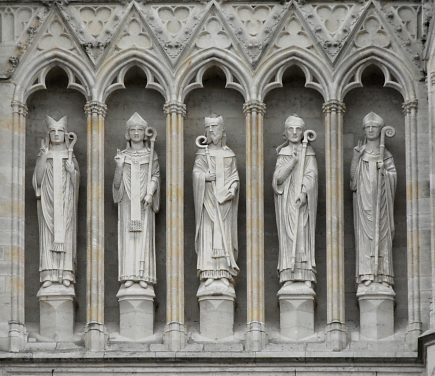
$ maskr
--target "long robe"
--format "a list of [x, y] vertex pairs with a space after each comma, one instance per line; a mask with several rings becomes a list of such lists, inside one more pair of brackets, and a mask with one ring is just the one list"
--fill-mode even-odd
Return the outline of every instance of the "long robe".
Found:
[[[129, 280], [138, 282], [143, 281], [153, 284], [157, 283], [156, 272], [155, 229], [155, 213], [159, 211], [160, 193], [160, 175], [157, 155], [154, 151], [151, 178], [157, 188], [153, 196], [151, 205], [145, 207], [145, 198], [147, 191], [147, 184], [150, 154], [150, 150], [146, 148], [140, 151], [135, 151], [127, 149], [120, 152], [125, 158], [122, 174], [122, 180], [119, 188], [113, 187], [113, 194], [114, 202], [118, 204], [118, 280], [122, 282]], [[141, 206], [136, 208], [139, 213], [139, 220], [132, 223], [132, 185], [133, 191], [137, 188], [137, 204]], [[138, 166], [137, 173], [132, 182], [132, 164]]]
[[[379, 163], [381, 159], [379, 154], [370, 154], [364, 151], [357, 163], [351, 177], [351, 188], [354, 192], [353, 197], [356, 261], [356, 283], [362, 283], [366, 281], [383, 282], [394, 285], [394, 277], [392, 255], [392, 244], [394, 236], [394, 201], [397, 179], [397, 175], [392, 154], [385, 149], [384, 160], [384, 174], [379, 177]], [[378, 185], [381, 189], [379, 208], [379, 246], [378, 271], [375, 270], [375, 229]]]
[[[302, 163], [302, 144], [290, 144], [279, 150], [273, 180], [275, 208], [279, 242], [279, 250], [278, 271], [281, 284], [287, 281], [309, 281], [316, 282], [315, 245], [315, 230], [318, 194], [318, 174], [316, 158], [313, 149], [308, 144], [306, 152], [302, 182], [298, 182]], [[297, 209], [296, 200], [301, 191], [306, 193], [308, 202]], [[299, 210], [296, 243], [294, 269], [291, 263], [293, 245], [296, 232], [296, 223]], [[290, 173], [286, 172], [286, 168], [292, 159], [296, 150], [298, 161]], [[278, 180], [282, 180], [282, 184], [278, 184]]]
[[[68, 158], [68, 150], [60, 151], [48, 150], [44, 173], [39, 187], [36, 179], [36, 168], [32, 181], [37, 199], [37, 208], [39, 228], [40, 261], [39, 265], [40, 279], [41, 284], [46, 281], [58, 282], [65, 280], [75, 283], [76, 258], [77, 214], [78, 195], [80, 175], [77, 161], [73, 155], [74, 171], [71, 175], [66, 169], [65, 164]], [[54, 176], [54, 158], [61, 158], [59, 176]], [[58, 183], [59, 195], [56, 200], [58, 206], [55, 211], [55, 179]], [[56, 236], [60, 236], [61, 240], [55, 240]]]
[[[195, 209], [196, 228], [195, 233], [195, 248], [197, 255], [197, 271], [201, 280], [210, 278], [215, 279], [224, 278], [233, 279], [238, 273], [239, 268], [236, 263], [238, 252], [237, 227], [237, 215], [239, 194], [237, 189], [235, 196], [232, 200], [222, 202], [225, 195], [233, 184], [239, 185], [239, 176], [237, 171], [235, 153], [225, 145], [222, 149], [210, 150], [210, 167], [208, 163], [205, 151], [201, 149], [197, 151], [193, 171], [193, 186]], [[205, 177], [209, 170], [216, 173], [216, 182], [206, 182]], [[223, 230], [219, 222], [217, 208], [218, 206], [222, 218]]]

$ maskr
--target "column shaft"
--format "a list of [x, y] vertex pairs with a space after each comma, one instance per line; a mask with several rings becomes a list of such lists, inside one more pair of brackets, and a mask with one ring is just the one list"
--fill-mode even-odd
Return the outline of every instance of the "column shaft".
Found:
[[343, 197], [343, 116], [345, 109], [344, 103], [336, 100], [330, 100], [324, 104], [323, 109], [325, 116], [325, 133], [326, 189], [326, 232], [327, 282], [327, 341], [330, 348], [335, 351], [340, 351], [346, 346], [347, 338], [345, 323], [345, 310], [344, 261], [344, 233], [343, 226], [344, 222]]
[[184, 347], [186, 340], [184, 321], [184, 220], [183, 216], [184, 192], [184, 161], [183, 138], [183, 123], [186, 112], [184, 104], [176, 102], [165, 103], [164, 109], [166, 116], [166, 151], [166, 198], [167, 202], [166, 211], [166, 262], [167, 296], [166, 323], [164, 341], [170, 350], [176, 351]]
[[418, 178], [417, 174], [418, 166], [418, 158], [417, 151], [418, 147], [417, 136], [417, 100], [404, 102], [403, 107], [405, 115], [406, 151], [406, 184], [407, 216], [407, 243], [408, 255], [407, 259], [408, 281], [408, 319], [407, 342], [411, 348], [417, 349], [417, 338], [421, 334], [422, 328], [420, 305], [420, 271], [419, 242], [418, 219]]
[[85, 344], [87, 349], [91, 351], [99, 351], [104, 350], [106, 339], [104, 327], [104, 119], [106, 112], [106, 105], [92, 100], [85, 105], [85, 111], [87, 115], [87, 225], [87, 322], [85, 330]]
[[25, 277], [24, 273], [25, 261], [25, 245], [24, 241], [25, 229], [25, 128], [27, 109], [26, 105], [20, 102], [12, 101], [12, 164], [11, 168], [12, 172], [11, 213], [11, 247], [10, 251], [11, 255], [11, 314], [9, 324], [9, 347], [10, 351], [17, 352], [24, 349], [26, 343], [25, 314], [25, 304], [24, 299]]
[[432, 299], [430, 323], [430, 328], [435, 330], [435, 72], [432, 72], [429, 76], [429, 119], [430, 123], [429, 126], [431, 150], [430, 151], [431, 155], [430, 164], [430, 180], [431, 214], [431, 254], [432, 276]]
[[258, 101], [251, 101], [244, 104], [244, 112], [246, 116], [246, 212], [247, 260], [247, 330], [246, 347], [252, 351], [260, 351], [266, 343], [265, 324], [264, 276], [264, 157], [263, 134], [263, 118], [265, 110], [265, 104]]

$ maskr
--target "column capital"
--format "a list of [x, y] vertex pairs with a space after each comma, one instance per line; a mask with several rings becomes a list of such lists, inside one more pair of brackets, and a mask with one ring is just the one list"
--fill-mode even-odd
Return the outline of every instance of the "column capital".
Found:
[[266, 110], [266, 105], [265, 103], [258, 100], [250, 100], [252, 101], [245, 102], [243, 105], [243, 112], [246, 114], [254, 111], [263, 115], [265, 115], [264, 114]]
[[15, 101], [15, 100], [11, 102], [12, 112], [15, 113], [19, 114], [25, 117], [26, 117], [28, 113], [28, 110], [27, 105], [19, 101]]
[[85, 104], [84, 109], [85, 113], [88, 115], [96, 114], [105, 117], [107, 112], [107, 107], [104, 103], [96, 101], [89, 101]]
[[186, 115], [186, 105], [183, 103], [175, 101], [171, 102], [166, 102], [163, 107], [163, 110], [166, 115], [173, 113], [181, 114], [184, 118]]
[[418, 100], [416, 99], [412, 100], [410, 100], [403, 103], [402, 105], [402, 109], [405, 114], [409, 114], [412, 110], [417, 110], [418, 106]]
[[334, 99], [327, 101], [323, 104], [322, 109], [323, 112], [326, 113], [335, 112], [339, 112], [344, 113], [346, 109], [344, 102]]

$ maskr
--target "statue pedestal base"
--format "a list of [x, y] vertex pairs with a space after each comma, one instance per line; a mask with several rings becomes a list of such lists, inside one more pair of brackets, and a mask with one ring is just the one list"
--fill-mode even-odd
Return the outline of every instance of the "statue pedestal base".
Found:
[[138, 283], [135, 283], [126, 289], [123, 284], [116, 296], [118, 297], [120, 312], [120, 335], [133, 340], [140, 340], [153, 335], [154, 313], [154, 303], [155, 293], [152, 285], [148, 285], [146, 289], [142, 288]]
[[75, 293], [73, 285], [67, 287], [62, 284], [54, 283], [47, 287], [41, 287], [38, 292], [37, 296], [40, 303], [40, 335], [45, 338], [57, 341], [68, 341], [73, 337], [74, 323], [74, 303]]
[[277, 292], [280, 308], [280, 331], [281, 335], [288, 338], [297, 340], [314, 334], [314, 307], [315, 293], [313, 289], [305, 284], [305, 282], [294, 282], [282, 288]]
[[202, 281], [197, 293], [200, 309], [200, 332], [202, 336], [212, 339], [219, 339], [231, 336], [233, 335], [234, 317], [234, 302], [236, 297], [234, 288], [231, 284], [228, 286], [220, 280], [214, 280], [211, 284], [207, 286]]
[[394, 334], [394, 300], [395, 294], [392, 287], [373, 282], [368, 286], [361, 284], [358, 286], [357, 295], [360, 311], [360, 335], [369, 339], [379, 339], [391, 336]]

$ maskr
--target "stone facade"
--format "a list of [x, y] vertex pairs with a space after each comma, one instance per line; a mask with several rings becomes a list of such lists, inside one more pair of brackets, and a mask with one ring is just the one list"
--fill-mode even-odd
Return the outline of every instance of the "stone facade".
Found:
[[[435, 375], [435, 77], [435, 6], [432, 0], [412, 1], [258, 1], [50, 0], [0, 1], [0, 175], [0, 375], [141, 373], [146, 374], [204, 374], [391, 375]], [[199, 296], [195, 242], [195, 206], [191, 174], [196, 155], [195, 137], [204, 133], [204, 117], [214, 113], [223, 115], [227, 139], [238, 162], [238, 275], [229, 295], [209, 293]], [[57, 120], [67, 115], [69, 131], [77, 135], [74, 153], [80, 172], [80, 196], [77, 209], [77, 256], [73, 296], [68, 295], [68, 308], [59, 308], [58, 301], [40, 295], [38, 216], [32, 178], [47, 115]], [[394, 274], [394, 293], [373, 289], [357, 296], [354, 224], [350, 171], [354, 147], [363, 135], [363, 116], [373, 111], [395, 128], [396, 135], [384, 142], [393, 156], [397, 177], [394, 204], [394, 238], [391, 250]], [[153, 293], [144, 298], [140, 285], [125, 286], [118, 303], [118, 210], [112, 199], [116, 149], [124, 149], [125, 123], [136, 111], [159, 134], [154, 144], [160, 167], [160, 210], [155, 217], [155, 256], [157, 280]], [[277, 296], [281, 286], [277, 269], [280, 243], [275, 218], [273, 175], [285, 120], [295, 112], [318, 137], [310, 144], [318, 164], [318, 191], [315, 240], [316, 282], [312, 288], [298, 280], [299, 296], [295, 288]], [[53, 334], [50, 322], [62, 329]]]

